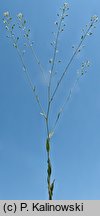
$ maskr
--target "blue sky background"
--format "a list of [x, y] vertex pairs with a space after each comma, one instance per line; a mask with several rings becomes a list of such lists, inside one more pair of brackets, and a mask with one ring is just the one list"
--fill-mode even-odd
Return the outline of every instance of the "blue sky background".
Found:
[[[37, 53], [47, 72], [50, 68], [48, 61], [52, 56], [52, 49], [49, 43], [53, 40], [52, 33], [56, 28], [54, 24], [56, 19], [56, 15], [64, 1], [60, 0], [43, 1], [5, 0], [0, 0], [0, 199], [48, 199], [47, 193], [46, 176], [46, 164], [45, 137], [45, 129], [44, 122], [39, 113], [40, 111], [34, 99], [21, 66], [20, 61], [15, 50], [6, 35], [5, 29], [2, 20], [2, 15], [4, 11], [10, 11], [13, 18], [20, 12], [24, 13], [27, 20], [28, 25], [31, 29], [31, 33], [30, 37], [35, 41], [35, 48]], [[58, 200], [77, 199], [100, 199], [100, 70], [100, 23], [98, 22], [97, 27], [94, 31], [93, 36], [87, 38], [84, 44], [86, 46], [79, 56], [77, 56], [69, 70], [69, 74], [62, 84], [61, 92], [59, 89], [53, 109], [52, 120], [54, 120], [55, 112], [60, 106], [68, 89], [72, 86], [77, 72], [83, 60], [89, 59], [91, 63], [88, 73], [81, 80], [73, 93], [72, 97], [61, 118], [52, 141], [52, 146], [51, 150], [53, 167], [53, 176], [56, 180], [55, 184], [54, 199]], [[100, 18], [100, 4], [99, 0], [92, 1], [80, 0], [69, 0], [70, 9], [69, 16], [66, 20], [66, 29], [60, 38], [59, 55], [64, 62], [59, 67], [60, 74], [71, 56], [73, 51], [71, 47], [79, 42], [81, 34], [81, 30], [89, 21], [92, 15], [97, 14]], [[36, 64], [32, 60], [29, 50], [25, 57], [31, 72], [32, 80], [36, 82], [39, 94], [44, 106], [46, 106], [46, 85], [43, 80]], [[20, 43], [23, 43], [22, 38]]]

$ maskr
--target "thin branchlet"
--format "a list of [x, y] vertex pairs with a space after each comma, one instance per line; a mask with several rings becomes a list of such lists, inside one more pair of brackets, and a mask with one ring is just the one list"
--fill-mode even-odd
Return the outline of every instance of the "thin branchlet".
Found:
[[10, 28], [10, 24], [8, 20], [11, 18], [9, 17], [10, 18], [5, 20], [6, 24], [6, 28], [8, 32], [13, 43], [13, 45], [16, 49], [19, 57], [21, 61], [21, 63], [23, 67], [23, 69], [26, 75], [27, 79], [32, 91], [35, 98], [37, 102], [37, 104], [38, 104], [41, 111], [44, 115], [44, 117], [45, 115], [46, 117], [45, 112], [41, 104], [38, 94], [36, 93], [36, 89], [35, 85], [33, 85], [30, 75], [28, 71], [28, 69], [24, 61], [23, 56], [20, 49], [18, 45], [18, 43], [16, 43], [17, 40], [13, 31], [12, 32], [12, 28]]
[[83, 74], [84, 76], [86, 72], [87, 74], [87, 70], [90, 65], [90, 64], [89, 60], [86, 60], [86, 61], [82, 63], [81, 67], [82, 68], [78, 71], [77, 76], [72, 87], [69, 91], [69, 92], [65, 98], [64, 102], [61, 107], [56, 117], [56, 118], [52, 131], [55, 132], [55, 130], [62, 114], [63, 113], [66, 106], [70, 100], [74, 91], [74, 90], [76, 87], [79, 81], [83, 76]]
[[56, 24], [58, 29], [57, 28], [57, 32], [55, 42], [54, 49], [53, 58], [54, 59], [50, 60], [51, 66], [50, 75], [48, 87], [48, 99], [47, 114], [47, 123], [46, 121], [47, 125], [47, 129], [49, 126], [48, 127], [49, 122], [48, 124], [49, 120], [49, 116], [51, 103], [52, 99], [51, 101], [51, 88], [52, 80], [54, 69], [56, 58], [57, 51], [58, 45], [59, 36], [61, 32], [62, 28], [60, 27], [62, 27], [62, 23], [64, 19], [65, 14], [67, 9], [69, 9], [68, 6], [67, 2], [65, 5], [65, 2], [62, 9], [62, 13], [61, 14], [59, 23], [57, 22], [54, 23]]
[[66, 67], [65, 68], [65, 69], [60, 78], [57, 84], [51, 97], [50, 103], [52, 100], [53, 102], [54, 97], [57, 92], [58, 89], [61, 84], [61, 83], [65, 76], [68, 72], [68, 70], [73, 61], [75, 56], [76, 56], [79, 51], [81, 46], [89, 33], [95, 22], [95, 19], [91, 19], [91, 20], [90, 24], [88, 28], [84, 34], [81, 38], [81, 40], [78, 45], [72, 56], [69, 61]]
[[60, 20], [58, 26], [58, 28], [56, 38], [54, 47], [54, 51], [53, 58], [51, 62], [52, 63], [50, 73], [51, 71], [50, 76], [48, 89], [48, 93], [49, 97], [48, 95], [49, 99], [50, 102], [51, 85], [52, 79], [54, 67], [56, 58], [58, 43], [58, 41], [61, 30], [61, 27], [63, 19], [65, 12], [65, 8], [63, 8]]
[[31, 40], [30, 39], [29, 35], [30, 31], [31, 30], [27, 28], [26, 25], [26, 19], [25, 21], [24, 17], [22, 13], [19, 13], [17, 16], [19, 23], [18, 24], [20, 28], [24, 34], [24, 36], [26, 39], [28, 45], [31, 51], [32, 55], [36, 62], [39, 67], [40, 70], [42, 74], [43, 78], [45, 81], [46, 82], [47, 82], [45, 74], [45, 70], [39, 58], [36, 53], [35, 49], [33, 48], [33, 44]]

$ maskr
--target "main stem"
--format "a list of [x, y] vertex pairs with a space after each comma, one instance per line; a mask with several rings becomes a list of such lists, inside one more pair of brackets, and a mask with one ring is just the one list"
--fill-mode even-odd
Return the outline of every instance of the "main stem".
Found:
[[48, 190], [49, 200], [52, 200], [53, 194], [54, 184], [54, 180], [51, 184], [51, 176], [52, 170], [50, 156], [50, 138], [49, 123], [50, 108], [51, 106], [51, 87], [53, 72], [55, 64], [56, 57], [56, 53], [58, 44], [58, 40], [60, 32], [62, 22], [64, 13], [65, 11], [65, 9], [63, 9], [63, 10], [60, 21], [58, 27], [58, 29], [56, 37], [54, 52], [53, 57], [51, 69], [50, 80], [49, 78], [48, 93], [48, 105], [47, 109], [46, 122], [47, 133], [47, 137], [46, 146], [48, 141], [48, 148], [46, 149], [47, 151], [47, 167], [48, 165], [47, 170], [47, 178]]
[[52, 190], [51, 192], [51, 174], [52, 170], [50, 156], [50, 143], [49, 130], [48, 121], [48, 117], [47, 115], [46, 122], [47, 135], [46, 144], [47, 158], [47, 180], [48, 192], [48, 196], [49, 200], [52, 200], [53, 192]]

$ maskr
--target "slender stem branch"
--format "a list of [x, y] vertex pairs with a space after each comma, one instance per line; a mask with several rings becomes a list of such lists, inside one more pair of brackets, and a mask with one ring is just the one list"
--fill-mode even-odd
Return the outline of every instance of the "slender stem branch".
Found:
[[58, 88], [60, 85], [64, 77], [68, 71], [69, 68], [71, 64], [74, 59], [74, 58], [78, 52], [81, 46], [89, 32], [93, 25], [94, 21], [92, 21], [89, 27], [81, 40], [75, 51], [69, 61], [69, 62], [66, 67], [59, 80], [52, 95], [51, 98], [50, 102], [54, 100], [53, 99], [58, 89]]
[[56, 128], [56, 127], [61, 115], [63, 112], [66, 105], [69, 101], [76, 86], [82, 76], [87, 72], [87, 68], [90, 66], [90, 62], [88, 60], [82, 63], [80, 71], [79, 70], [78, 75], [74, 82], [74, 83], [68, 94], [65, 98], [65, 100], [58, 113], [54, 124], [53, 131], [54, 132]]
[[37, 55], [36, 56], [36, 52], [34, 50], [33, 46], [30, 45], [30, 42], [29, 44], [30, 49], [31, 47], [31, 51], [36, 61], [39, 66], [42, 73], [43, 77], [45, 81], [46, 82], [47, 82], [45, 74], [44, 69]]
[[[29, 38], [29, 35], [27, 33], [26, 27], [24, 27], [25, 36], [28, 43], [28, 45], [31, 50], [33, 58], [37, 61], [36, 62], [38, 65], [42, 74], [45, 81], [46, 83], [45, 71], [43, 65], [42, 66], [41, 62], [38, 57], [33, 47], [32, 43]], [[22, 19], [20, 20], [19, 20], [21, 25], [21, 29], [23, 29], [23, 21], [22, 23], [23, 19]]]
[[46, 117], [45, 112], [41, 104], [39, 97], [36, 93], [36, 91], [35, 87], [32, 82], [27, 68], [24, 63], [24, 61], [21, 54], [20, 55], [20, 51], [17, 47], [18, 54], [22, 63], [23, 67], [24, 67], [24, 71], [26, 75], [27, 79], [29, 83], [33, 93], [34, 93], [35, 98], [39, 106], [41, 111], [44, 115], [44, 117], [45, 115]]
[[67, 96], [66, 97], [64, 102], [57, 115], [54, 125], [52, 130], [55, 131], [56, 127], [61, 115], [63, 112], [66, 105], [69, 101], [71, 97], [72, 93], [76, 86], [81, 76], [80, 76], [78, 77], [77, 77], [74, 83], [72, 88], [70, 90]]
[[52, 63], [50, 76], [48, 88], [48, 101], [47, 116], [47, 126], [49, 123], [48, 124], [49, 121], [49, 115], [51, 103], [51, 86], [53, 73], [55, 62], [57, 49], [58, 45], [58, 41], [61, 28], [61, 23], [62, 25], [63, 17], [65, 12], [65, 8], [64, 10], [63, 8], [60, 20], [58, 27], [58, 29], [56, 37], [54, 51]]
[[62, 23], [65, 10], [63, 10], [60, 21], [58, 27], [58, 29], [55, 42], [54, 51], [52, 63], [50, 76], [48, 89], [49, 101], [50, 99], [50, 95], [51, 85], [53, 73], [55, 62], [57, 50], [58, 44], [58, 40], [61, 28], [61, 25]]
[[14, 32], [12, 35], [12, 30], [10, 30], [9, 25], [7, 29], [9, 32], [12, 40], [15, 45], [15, 47], [16, 49], [22, 64], [24, 72], [25, 72], [27, 79], [32, 90], [34, 96], [37, 102], [37, 104], [38, 104], [41, 111], [44, 115], [44, 118], [46, 116], [45, 112], [41, 104], [39, 97], [36, 93], [36, 91], [35, 87], [32, 82], [31, 79], [31, 78], [29, 74], [28, 70], [24, 62], [24, 60], [20, 50], [18, 46], [18, 44], [16, 44], [16, 37], [15, 39]]

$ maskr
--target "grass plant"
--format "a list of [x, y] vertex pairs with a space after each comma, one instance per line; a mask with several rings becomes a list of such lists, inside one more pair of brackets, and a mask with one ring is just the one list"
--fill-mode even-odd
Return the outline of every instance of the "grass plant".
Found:
[[[61, 105], [61, 106], [57, 113], [55, 113], [55, 111], [54, 107], [53, 107], [55, 115], [55, 119], [52, 123], [52, 127], [50, 126], [51, 112], [51, 105], [52, 107], [55, 100], [58, 89], [60, 90], [63, 83], [64, 78], [66, 77], [69, 72], [69, 69], [72, 63], [76, 56], [80, 53], [83, 48], [84, 44], [84, 42], [88, 36], [91, 36], [93, 32], [93, 28], [95, 28], [95, 25], [99, 18], [95, 15], [91, 17], [90, 21], [82, 31], [82, 34], [78, 44], [76, 47], [73, 47], [73, 52], [63, 71], [61, 71], [61, 75], [57, 81], [54, 86], [52, 85], [54, 78], [56, 68], [57, 64], [61, 64], [62, 62], [58, 59], [57, 54], [58, 56], [58, 48], [60, 35], [63, 33], [66, 25], [66, 19], [68, 16], [69, 7], [68, 3], [65, 2], [61, 8], [59, 13], [57, 13], [57, 21], [55, 21], [56, 30], [54, 34], [54, 41], [50, 43], [53, 48], [53, 51], [52, 58], [49, 59], [50, 68], [49, 73], [47, 70], [48, 76], [48, 81], [45, 71], [44, 67], [41, 62], [34, 48], [34, 43], [31, 41], [30, 36], [30, 29], [27, 27], [27, 23], [22, 13], [17, 14], [17, 19], [16, 23], [13, 23], [13, 20], [8, 11], [4, 12], [4, 16], [3, 20], [5, 27], [7, 31], [7, 37], [9, 38], [17, 52], [19, 57], [25, 74], [35, 99], [40, 109], [40, 113], [41, 115], [44, 119], [44, 126], [46, 126], [46, 134], [47, 134], [45, 138], [46, 142], [47, 162], [47, 179], [48, 199], [52, 201], [54, 190], [55, 180], [56, 179], [52, 180], [52, 171], [53, 171], [51, 159], [51, 147], [52, 137], [54, 136], [56, 127], [60, 119], [61, 115], [64, 111], [65, 107], [69, 101], [76, 86], [79, 81], [87, 71], [88, 66], [89, 68], [90, 62], [87, 60], [83, 62], [82, 61], [81, 67], [79, 72], [76, 76], [76, 78], [73, 85], [69, 91], [67, 95], [65, 95], [65, 99]], [[24, 56], [24, 52], [20, 47], [20, 45], [19, 40], [20, 40], [19, 36], [16, 36], [16, 30], [15, 32], [16, 25], [20, 30], [24, 38], [25, 42], [24, 46], [28, 47], [30, 50], [34, 61], [35, 58], [36, 64], [37, 64], [42, 75], [44, 80], [49, 83], [48, 84], [46, 89], [47, 93], [46, 103], [47, 105], [47, 109], [45, 110], [42, 104], [42, 101], [40, 100], [39, 93], [37, 93], [37, 86], [34, 82], [33, 84], [30, 74], [29, 69], [25, 61]]]

